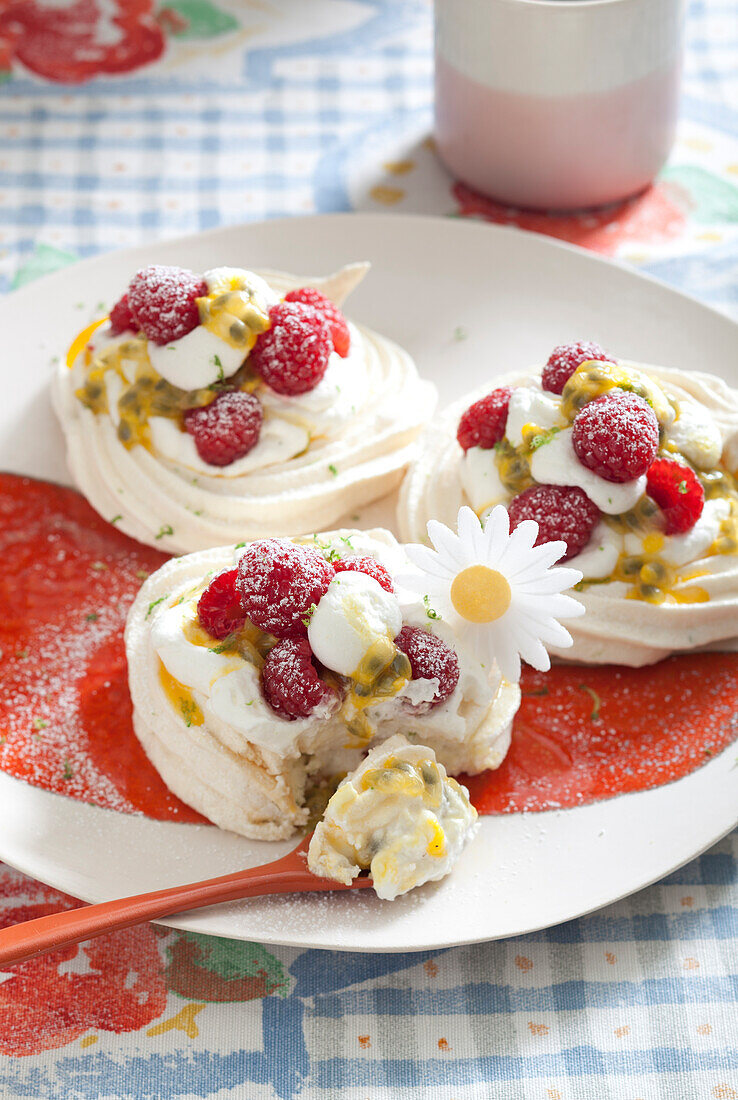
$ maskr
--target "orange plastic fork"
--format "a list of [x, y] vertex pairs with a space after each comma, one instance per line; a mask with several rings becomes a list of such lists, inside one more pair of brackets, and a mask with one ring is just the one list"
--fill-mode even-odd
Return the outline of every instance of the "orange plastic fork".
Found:
[[359, 877], [347, 886], [329, 879], [318, 878], [307, 869], [306, 855], [311, 835], [302, 840], [295, 849], [276, 861], [216, 878], [51, 914], [0, 930], [0, 966], [22, 962], [36, 955], [138, 924], [194, 909], [250, 897], [282, 893], [356, 889], [373, 885], [369, 877]]

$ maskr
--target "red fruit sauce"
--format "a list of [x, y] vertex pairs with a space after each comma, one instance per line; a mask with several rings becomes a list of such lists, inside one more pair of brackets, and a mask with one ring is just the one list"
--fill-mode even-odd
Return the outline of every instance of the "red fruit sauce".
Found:
[[[31, 784], [122, 812], [143, 813], [157, 819], [196, 822], [204, 820], [168, 791], [133, 734], [123, 641], [125, 615], [143, 579], [167, 559], [163, 554], [132, 541], [99, 517], [76, 492], [48, 483], [0, 473], [0, 769]], [[545, 675], [526, 668], [522, 680], [523, 702], [516, 720], [511, 749], [501, 769], [466, 779], [480, 813], [499, 813], [575, 806], [629, 791], [648, 789], [689, 774], [738, 737], [738, 654], [702, 654], [673, 658], [646, 669], [558, 666]]]
[[155, 818], [191, 822], [204, 820], [168, 791], [133, 733], [123, 636], [126, 614], [143, 580], [166, 560], [168, 556], [134, 542], [99, 517], [79, 494], [67, 488], [9, 474], [0, 475], [0, 769], [39, 787], [123, 812], [143, 812]]
[[696, 770], [738, 737], [738, 653], [700, 654], [671, 657], [655, 665], [638, 669], [615, 666], [555, 666], [546, 674], [526, 668], [521, 683], [523, 700], [515, 721], [511, 747], [500, 769], [464, 779], [479, 813], [498, 813], [561, 808], [582, 805], [623, 793], [657, 787]]

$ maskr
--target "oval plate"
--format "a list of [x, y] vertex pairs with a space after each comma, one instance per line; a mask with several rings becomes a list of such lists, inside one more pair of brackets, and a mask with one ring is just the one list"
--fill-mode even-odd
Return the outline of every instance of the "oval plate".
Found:
[[[73, 334], [119, 295], [134, 269], [154, 261], [204, 269], [222, 264], [287, 270], [306, 275], [325, 273], [348, 261], [370, 259], [374, 269], [350, 302], [350, 315], [404, 344], [417, 360], [422, 373], [437, 383], [443, 404], [498, 374], [544, 360], [553, 346], [571, 338], [594, 339], [625, 358], [710, 370], [738, 386], [738, 324], [655, 281], [574, 248], [517, 230], [435, 218], [367, 215], [330, 215], [237, 226], [87, 260], [15, 293], [0, 302], [7, 375], [12, 375], [0, 409], [0, 468], [56, 480], [65, 468], [61, 433], [51, 411], [48, 393], [53, 357], [64, 354]], [[165, 923], [203, 933], [277, 944], [360, 951], [403, 951], [435, 948], [520, 934], [568, 920], [632, 893], [696, 856], [736, 825], [738, 800], [738, 748], [733, 746], [691, 775], [663, 787], [569, 810], [482, 818], [482, 829], [450, 877], [389, 904], [365, 893], [271, 897], [203, 910]], [[165, 823], [97, 808], [40, 790], [0, 773], [0, 859], [83, 900], [97, 901], [205, 878], [274, 859], [292, 844], [253, 842], [211, 827]], [[387, 502], [364, 512], [363, 523], [393, 522]]]

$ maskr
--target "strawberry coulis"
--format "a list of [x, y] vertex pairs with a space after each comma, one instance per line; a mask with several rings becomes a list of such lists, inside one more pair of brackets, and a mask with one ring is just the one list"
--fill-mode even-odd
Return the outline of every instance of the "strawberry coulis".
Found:
[[683, 777], [709, 761], [738, 737], [738, 653], [706, 653], [671, 657], [655, 665], [637, 669], [620, 666], [555, 666], [546, 674], [526, 668], [521, 681], [523, 700], [515, 720], [511, 748], [499, 769], [463, 779], [479, 812], [487, 814], [574, 807], [632, 791], [647, 790]]
[[144, 753], [133, 731], [123, 634], [127, 611], [144, 579], [166, 561], [168, 556], [134, 542], [98, 516], [77, 492], [51, 483], [0, 473], [0, 769], [39, 787], [123, 812], [140, 812], [159, 819], [194, 822], [204, 820], [169, 791]]
[[[156, 819], [195, 823], [204, 820], [167, 790], [133, 733], [123, 638], [126, 613], [144, 578], [166, 561], [166, 556], [131, 540], [99, 517], [76, 492], [50, 483], [0, 473], [0, 769], [31, 784], [121, 812], [142, 813]], [[738, 737], [738, 654], [704, 654], [671, 658], [649, 668], [558, 666], [545, 675], [526, 668], [522, 679], [523, 701], [515, 722], [511, 749], [500, 769], [465, 779], [479, 812], [489, 814], [570, 807], [674, 781], [701, 766]]]

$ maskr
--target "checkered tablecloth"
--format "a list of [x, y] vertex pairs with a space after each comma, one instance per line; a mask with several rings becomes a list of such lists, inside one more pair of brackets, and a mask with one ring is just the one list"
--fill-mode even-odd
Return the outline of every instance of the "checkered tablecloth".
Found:
[[[254, 218], [348, 209], [432, 212], [516, 224], [569, 240], [643, 268], [719, 307], [738, 312], [738, 8], [733, 0], [692, 0], [682, 120], [674, 155], [648, 194], [608, 211], [561, 218], [531, 215], [490, 202], [453, 182], [435, 160], [431, 141], [432, 13], [427, 0], [172, 0], [0, 0], [0, 287], [5, 290], [98, 251]], [[4, 1098], [254, 1098], [578, 1100], [738, 1100], [738, 833], [656, 886], [588, 918], [516, 940], [422, 955], [367, 956], [273, 949], [144, 926], [0, 973], [0, 1094]], [[72, 901], [6, 868], [0, 889], [2, 919], [10, 921]]]

